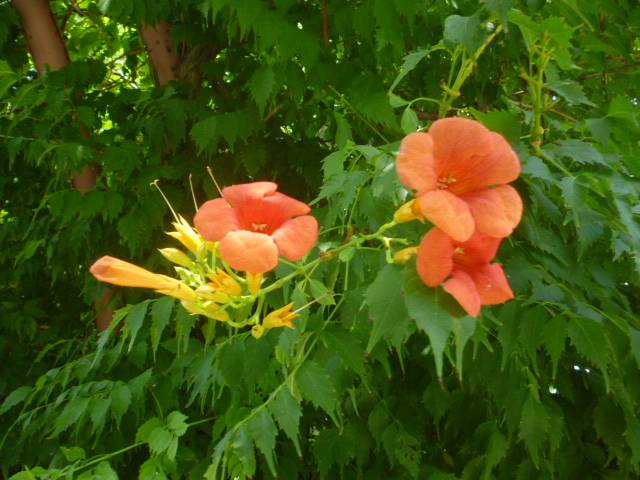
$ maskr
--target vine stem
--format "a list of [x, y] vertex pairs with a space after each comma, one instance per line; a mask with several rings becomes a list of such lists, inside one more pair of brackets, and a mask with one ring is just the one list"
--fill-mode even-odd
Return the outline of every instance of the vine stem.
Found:
[[336, 254], [345, 249], [363, 242], [375, 239], [382, 237], [383, 233], [393, 227], [397, 224], [394, 220], [381, 226], [376, 232], [362, 236], [352, 236], [350, 240], [342, 245], [339, 246], [326, 252], [323, 257], [320, 257], [302, 266], [297, 270], [281, 278], [260, 291], [257, 295], [262, 296], [280, 288], [294, 278], [299, 275], [305, 274], [307, 270], [317, 267], [320, 263], [328, 258], [333, 258]]

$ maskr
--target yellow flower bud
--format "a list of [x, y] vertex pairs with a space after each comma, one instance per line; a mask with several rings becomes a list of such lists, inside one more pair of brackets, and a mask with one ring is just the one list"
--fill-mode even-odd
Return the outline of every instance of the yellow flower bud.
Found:
[[418, 247], [414, 246], [415, 247], [408, 247], [400, 250], [396, 252], [393, 258], [394, 262], [399, 263], [405, 263], [410, 260], [412, 256], [417, 254]]
[[397, 223], [405, 223], [410, 221], [417, 220], [423, 221], [425, 218], [420, 209], [420, 207], [416, 199], [414, 199], [404, 204], [395, 212], [394, 217], [394, 221]]
[[265, 331], [264, 327], [261, 325], [254, 325], [251, 330], [251, 333], [254, 338], [259, 339], [264, 335]]
[[187, 254], [180, 250], [175, 248], [166, 248], [162, 249], [158, 249], [161, 254], [168, 260], [171, 262], [189, 269], [193, 263], [191, 259]]
[[263, 280], [263, 273], [253, 273], [247, 272], [246, 275], [248, 288], [250, 292], [255, 295], [260, 291], [260, 287]]
[[176, 231], [172, 232], [167, 232], [168, 235], [179, 240], [188, 250], [197, 255], [204, 244], [204, 241], [200, 235], [196, 232], [182, 216], [179, 216], [178, 222], [174, 222], [173, 225]]
[[236, 296], [241, 294], [242, 290], [242, 286], [230, 275], [220, 268], [217, 268], [215, 274], [209, 274], [207, 275], [211, 282], [212, 287], [227, 294]]

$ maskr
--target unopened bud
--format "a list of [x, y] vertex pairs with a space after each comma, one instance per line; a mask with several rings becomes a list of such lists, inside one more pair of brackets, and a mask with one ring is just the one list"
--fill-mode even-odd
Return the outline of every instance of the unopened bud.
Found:
[[178, 249], [174, 248], [165, 248], [163, 249], [158, 249], [161, 254], [168, 260], [173, 263], [184, 267], [189, 269], [193, 263], [189, 256], [182, 251]]
[[405, 223], [410, 221], [417, 220], [423, 221], [424, 217], [420, 209], [420, 207], [416, 199], [414, 199], [404, 204], [395, 212], [394, 217], [394, 221], [397, 223]]
[[415, 247], [409, 247], [402, 249], [395, 253], [393, 259], [395, 263], [405, 263], [410, 260], [412, 256], [417, 254], [418, 247], [414, 246]]

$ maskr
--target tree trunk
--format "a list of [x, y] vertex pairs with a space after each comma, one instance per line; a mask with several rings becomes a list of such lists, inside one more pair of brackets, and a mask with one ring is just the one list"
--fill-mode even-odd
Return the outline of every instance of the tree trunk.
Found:
[[176, 78], [176, 73], [179, 63], [179, 59], [172, 42], [169, 25], [165, 22], [159, 21], [153, 26], [143, 22], [138, 29], [149, 54], [156, 76], [157, 84], [162, 87]]

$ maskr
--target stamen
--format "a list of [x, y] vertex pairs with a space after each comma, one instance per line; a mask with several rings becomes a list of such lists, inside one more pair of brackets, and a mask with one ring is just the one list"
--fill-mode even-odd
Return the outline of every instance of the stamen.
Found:
[[215, 186], [219, 193], [221, 198], [224, 198], [224, 196], [221, 189], [212, 172], [212, 170], [210, 166], [207, 166], [206, 168]]
[[167, 198], [161, 189], [158, 184], [159, 180], [157, 179], [153, 181], [150, 185], [154, 186], [159, 192], [168, 206], [173, 215], [175, 220], [179, 223], [180, 221], [178, 216], [171, 205]]
[[198, 212], [198, 206], [194, 190], [194, 188], [192, 180], [192, 174], [189, 174], [189, 181], [192, 198], [194, 203], [195, 211]]
[[313, 304], [318, 302], [325, 297], [332, 294], [329, 290], [317, 298], [314, 299], [302, 306], [292, 312], [291, 313], [295, 314], [307, 308]]
[[446, 189], [452, 184], [456, 183], [457, 179], [454, 177], [450, 175], [449, 175], [445, 177], [440, 177], [437, 182], [437, 188], [440, 189]]
[[263, 223], [258, 224], [254, 223], [252, 223], [252, 229], [259, 232], [263, 231], [267, 228], [267, 224]]

